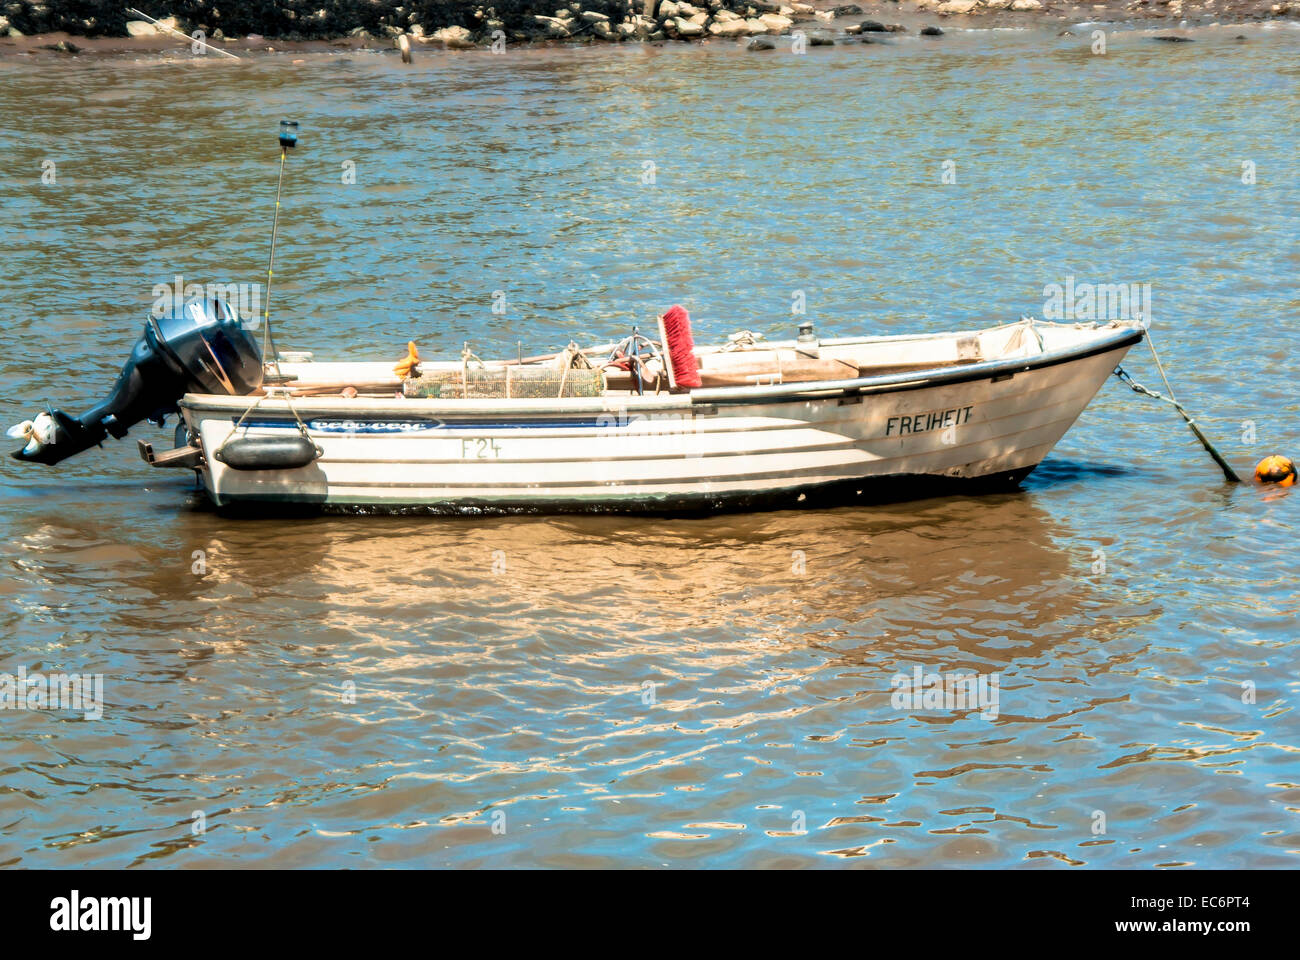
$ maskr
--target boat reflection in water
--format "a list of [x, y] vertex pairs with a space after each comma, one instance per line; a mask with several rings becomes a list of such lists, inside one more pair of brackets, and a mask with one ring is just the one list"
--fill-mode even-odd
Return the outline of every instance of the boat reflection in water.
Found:
[[834, 664], [890, 670], [895, 663], [924, 654], [932, 662], [997, 666], [1049, 653], [1053, 642], [1075, 636], [1067, 621], [1091, 587], [1088, 555], [1067, 552], [1056, 544], [1071, 537], [1065, 523], [1035, 506], [1032, 495], [1015, 493], [801, 513], [730, 514], [710, 519], [657, 519], [620, 516], [452, 519], [373, 517], [231, 523], [197, 510], [181, 519], [208, 559], [204, 586], [159, 572], [158, 597], [223, 592], [221, 616], [239, 637], [263, 636], [268, 616], [305, 639], [326, 628], [341, 657], [352, 643], [382, 643], [469, 669], [493, 665], [497, 649], [519, 648], [549, 665], [573, 655], [576, 663], [666, 657], [719, 658], [718, 665], [768, 661], [786, 651], [816, 652], [812, 671]]

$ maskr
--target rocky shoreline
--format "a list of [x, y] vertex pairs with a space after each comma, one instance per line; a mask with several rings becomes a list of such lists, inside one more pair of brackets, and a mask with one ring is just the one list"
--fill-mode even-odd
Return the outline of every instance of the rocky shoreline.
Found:
[[68, 2], [17, 0], [0, 5], [0, 53], [44, 49], [66, 54], [173, 48], [195, 35], [218, 49], [275, 50], [266, 44], [368, 47], [426, 44], [453, 50], [527, 43], [704, 41], [713, 38], [747, 41], [753, 49], [770, 49], [772, 36], [799, 33], [812, 46], [894, 32], [943, 33], [935, 24], [948, 21], [967, 26], [1029, 26], [1047, 19], [1185, 27], [1300, 19], [1300, 0], [1124, 0], [1083, 4], [1046, 0], [862, 0], [853, 4], [786, 0], [588, 0], [564, 3], [559, 0], [409, 0], [405, 4], [378, 0], [254, 0], [227, 6], [218, 0], [180, 0], [172, 3], [157, 26], [128, 15], [119, 0]]

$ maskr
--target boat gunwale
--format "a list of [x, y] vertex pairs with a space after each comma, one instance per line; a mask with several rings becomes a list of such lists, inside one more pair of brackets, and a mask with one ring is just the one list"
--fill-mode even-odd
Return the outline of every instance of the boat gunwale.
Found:
[[[270, 396], [258, 397], [186, 393], [177, 404], [182, 408], [196, 412], [244, 412], [255, 406], [260, 412], [292, 414], [296, 411], [318, 417], [334, 415], [354, 418], [359, 414], [410, 417], [414, 416], [573, 413], [603, 413], [699, 411], [697, 407], [744, 405], [826, 399], [889, 392], [899, 392], [948, 385], [1035, 370], [1084, 359], [1140, 342], [1147, 331], [1140, 323], [1112, 324], [1101, 335], [1083, 342], [1028, 357], [1022, 356], [889, 374], [832, 381], [808, 381], [784, 384], [697, 388], [683, 394], [631, 395], [573, 398], [538, 398], [445, 400], [416, 398], [393, 401], [386, 398], [296, 397]], [[959, 330], [951, 333], [864, 339], [929, 339], [970, 334]], [[842, 344], [853, 337], [822, 341], [823, 344]]]
[[[757, 387], [702, 388], [691, 391], [691, 397], [701, 402], [715, 404], [749, 403], [773, 399], [814, 399], [839, 395], [858, 395], [881, 392], [898, 392], [984, 379], [991, 376], [1041, 369], [1091, 357], [1140, 342], [1147, 331], [1139, 324], [1115, 326], [1113, 332], [1093, 340], [1028, 357], [1005, 358], [955, 366], [937, 367], [900, 373], [833, 381], [813, 381]], [[743, 391], [745, 396], [735, 396], [738, 391]]]

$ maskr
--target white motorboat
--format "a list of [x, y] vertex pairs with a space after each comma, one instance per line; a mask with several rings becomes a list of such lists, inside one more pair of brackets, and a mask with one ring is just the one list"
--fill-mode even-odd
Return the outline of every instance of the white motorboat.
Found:
[[[718, 347], [695, 348], [701, 386], [670, 392], [663, 380], [664, 356], [657, 350], [639, 365], [641, 393], [622, 366], [594, 364], [582, 372], [594, 395], [537, 396], [539, 383], [554, 386], [580, 351], [528, 362], [462, 360], [415, 364], [418, 378], [399, 376], [390, 361], [327, 362], [301, 356], [278, 364], [280, 384], [241, 395], [188, 391], [179, 401], [186, 441], [161, 456], [142, 446], [145, 458], [156, 466], [192, 467], [217, 507], [305, 507], [343, 510], [450, 513], [602, 511], [708, 511], [858, 502], [1013, 487], [1047, 456], [1144, 331], [1138, 323], [1061, 325], [1025, 321], [964, 333], [766, 342], [743, 337]], [[434, 396], [409, 395], [411, 382], [438, 383]], [[551, 379], [524, 379], [531, 366]]]

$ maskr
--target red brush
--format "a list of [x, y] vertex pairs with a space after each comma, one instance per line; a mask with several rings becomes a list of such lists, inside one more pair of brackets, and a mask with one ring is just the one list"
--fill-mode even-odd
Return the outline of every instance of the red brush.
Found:
[[669, 361], [669, 372], [674, 388], [695, 388], [702, 386], [697, 359], [694, 354], [694, 345], [688, 312], [679, 305], [674, 305], [659, 319], [661, 332]]

